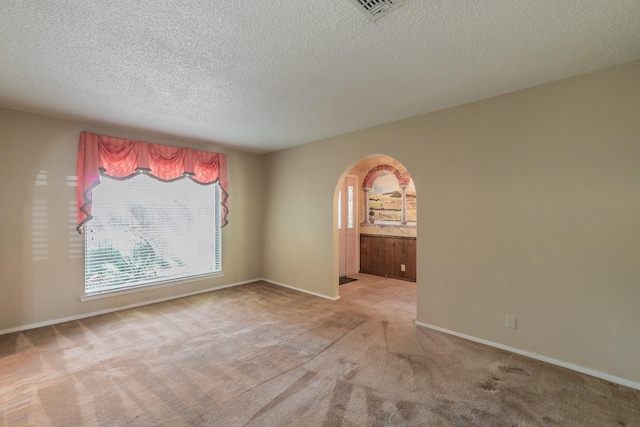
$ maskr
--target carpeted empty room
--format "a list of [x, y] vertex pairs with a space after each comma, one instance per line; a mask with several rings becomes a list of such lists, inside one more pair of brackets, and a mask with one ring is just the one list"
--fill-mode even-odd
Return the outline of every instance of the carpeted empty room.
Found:
[[640, 427], [640, 0], [327, 0], [323, 1], [179, 0], [0, 0], [0, 427], [235, 426], [347, 427], [392, 426], [583, 426]]
[[640, 395], [636, 390], [415, 325], [413, 315], [356, 302], [347, 288], [341, 301], [330, 301], [260, 281], [254, 283], [21, 332], [0, 336], [0, 426], [128, 425], [133, 426], [515, 426], [640, 426]]

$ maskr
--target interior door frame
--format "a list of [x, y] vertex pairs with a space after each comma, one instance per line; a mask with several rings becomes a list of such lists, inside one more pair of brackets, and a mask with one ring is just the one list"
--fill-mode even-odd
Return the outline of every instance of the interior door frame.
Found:
[[[358, 183], [358, 177], [354, 175], [346, 175], [341, 184], [338, 194], [340, 199], [336, 207], [342, 211], [338, 213], [338, 254], [339, 276], [342, 277], [358, 273], [359, 257], [358, 245], [359, 227]], [[349, 221], [349, 187], [352, 187], [352, 197], [351, 206], [352, 212], [350, 225]]]

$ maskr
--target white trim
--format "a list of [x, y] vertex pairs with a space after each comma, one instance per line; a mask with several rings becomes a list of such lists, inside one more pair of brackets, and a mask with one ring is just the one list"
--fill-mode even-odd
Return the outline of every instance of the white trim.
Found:
[[562, 367], [601, 379], [624, 386], [640, 390], [640, 383], [629, 380], [608, 374], [563, 361], [527, 351], [504, 345], [490, 341], [460, 333], [422, 322], [416, 321], [416, 325], [425, 327], [437, 331], [486, 345], [504, 350], [534, 359]]
[[326, 295], [317, 293], [299, 288], [289, 285], [271, 280], [269, 279], [261, 278], [258, 280], [261, 280], [275, 285], [280, 286], [311, 295], [334, 301], [338, 300], [341, 298], [339, 296], [335, 297], [330, 297]]
[[210, 273], [212, 274], [194, 276], [194, 277], [169, 280], [158, 283], [154, 283], [135, 287], [125, 288], [118, 290], [110, 290], [87, 294], [80, 297], [81, 302], [85, 302], [100, 299], [119, 296], [127, 294], [164, 288], [177, 285], [181, 285], [193, 282], [207, 280], [224, 276], [223, 272]]
[[[245, 281], [195, 291], [177, 295], [121, 306], [113, 308], [110, 308], [68, 317], [41, 322], [29, 324], [8, 329], [0, 330], [0, 335], [32, 329], [66, 322], [114, 312], [127, 309], [166, 301], [195, 295], [223, 289], [242, 285], [256, 282], [263, 279], [254, 279]], [[112, 297], [114, 294], [110, 294]]]

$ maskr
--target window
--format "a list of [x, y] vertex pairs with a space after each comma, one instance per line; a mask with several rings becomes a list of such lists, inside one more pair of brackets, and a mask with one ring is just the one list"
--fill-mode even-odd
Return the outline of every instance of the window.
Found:
[[144, 286], [166, 281], [214, 273], [221, 271], [221, 192], [218, 183], [204, 185], [196, 183], [189, 179], [181, 179], [171, 182], [163, 182], [143, 174], [125, 180], [118, 180], [103, 176], [100, 183], [93, 191], [92, 220], [85, 224], [85, 290], [87, 294]]
[[[354, 195], [355, 191], [353, 186], [347, 186], [347, 198], [348, 196], [347, 205], [347, 228], [351, 229], [355, 228]], [[338, 195], [337, 205], [338, 215], [338, 230], [342, 229], [342, 218], [343, 214], [342, 199], [342, 190], [339, 190]]]
[[354, 187], [352, 186], [348, 186], [348, 223], [347, 227], [352, 230], [355, 226], [354, 221]]
[[221, 230], [228, 222], [228, 186], [225, 154], [157, 144], [89, 133], [81, 131], [78, 149], [76, 191], [77, 231], [85, 234], [85, 294], [93, 294], [144, 286], [179, 279], [221, 272]]

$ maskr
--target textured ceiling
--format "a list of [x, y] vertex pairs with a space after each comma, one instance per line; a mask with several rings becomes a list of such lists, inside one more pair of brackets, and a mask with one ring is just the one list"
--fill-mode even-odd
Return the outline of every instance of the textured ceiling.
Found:
[[0, 5], [0, 106], [14, 109], [209, 141], [250, 151], [268, 152], [548, 82], [640, 58], [640, 0], [412, 0], [373, 23], [348, 0], [301, 1], [209, 0], [120, 0], [98, 1], [66, 0], [1, 0]]

